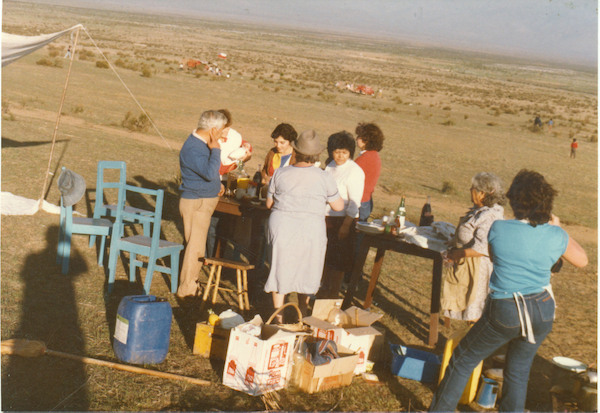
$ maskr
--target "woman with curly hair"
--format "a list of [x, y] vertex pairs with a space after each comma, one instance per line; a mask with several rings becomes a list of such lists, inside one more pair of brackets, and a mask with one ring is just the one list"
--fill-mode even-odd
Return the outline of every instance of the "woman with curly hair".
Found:
[[488, 232], [494, 221], [504, 219], [504, 210], [503, 206], [506, 202], [500, 178], [494, 174], [487, 172], [479, 172], [471, 180], [470, 194], [473, 206], [459, 221], [453, 242], [453, 247], [448, 250], [447, 257], [450, 261], [456, 262], [469, 257], [478, 257], [471, 276], [455, 280], [445, 280], [442, 298], [442, 307], [445, 316], [454, 319], [470, 321], [476, 321], [481, 315], [489, 289], [489, 281], [492, 270], [492, 264], [488, 256]]
[[355, 161], [363, 170], [365, 174], [365, 179], [364, 190], [359, 211], [359, 221], [366, 221], [369, 217], [373, 209], [373, 201], [372, 196], [380, 175], [381, 169], [381, 160], [379, 156], [379, 152], [383, 147], [384, 135], [380, 128], [374, 123], [359, 123], [355, 130], [357, 147], [361, 150], [359, 157]]
[[353, 247], [356, 233], [355, 224], [359, 214], [359, 208], [364, 187], [365, 175], [363, 171], [352, 159], [354, 155], [356, 145], [352, 134], [346, 131], [342, 131], [329, 136], [327, 145], [329, 156], [332, 160], [327, 164], [325, 171], [334, 177], [340, 195], [344, 202], [344, 208], [340, 211], [336, 211], [328, 207], [326, 215], [327, 239], [327, 248], [324, 273], [321, 288], [319, 295], [325, 298], [338, 298], [344, 272], [350, 272], [353, 264]]
[[490, 282], [490, 292], [482, 315], [455, 349], [449, 362], [442, 381], [435, 392], [429, 411], [454, 411], [468, 379], [476, 365], [506, 344], [508, 345], [504, 373], [502, 397], [499, 403], [499, 411], [524, 411], [530, 369], [537, 350], [552, 328], [555, 306], [554, 299], [549, 289], [552, 265], [561, 258], [580, 268], [588, 264], [588, 258], [582, 247], [561, 228], [559, 219], [551, 211], [556, 192], [540, 173], [522, 169], [514, 179], [506, 195], [515, 215], [515, 220], [498, 220], [493, 223], [488, 236], [489, 250], [494, 267]]

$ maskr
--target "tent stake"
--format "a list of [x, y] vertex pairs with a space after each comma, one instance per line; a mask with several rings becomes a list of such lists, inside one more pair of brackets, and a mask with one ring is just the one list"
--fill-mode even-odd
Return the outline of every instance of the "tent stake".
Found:
[[68, 71], [63, 91], [56, 122], [53, 134], [52, 141], [51, 150], [46, 173], [43, 187], [40, 199], [39, 207], [41, 208], [45, 199], [48, 182], [50, 171], [55, 145], [57, 133], [59, 126], [63, 106], [70, 77], [71, 70], [80, 29], [78, 27], [76, 34], [74, 42], [70, 59]]

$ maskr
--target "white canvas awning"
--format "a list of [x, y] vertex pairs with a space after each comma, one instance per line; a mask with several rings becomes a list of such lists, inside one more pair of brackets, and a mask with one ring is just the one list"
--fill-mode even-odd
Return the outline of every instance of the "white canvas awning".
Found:
[[2, 67], [3, 67], [24, 56], [35, 51], [58, 38], [79, 28], [83, 28], [82, 24], [79, 24], [68, 29], [55, 33], [36, 36], [25, 36], [6, 33], [2, 32]]

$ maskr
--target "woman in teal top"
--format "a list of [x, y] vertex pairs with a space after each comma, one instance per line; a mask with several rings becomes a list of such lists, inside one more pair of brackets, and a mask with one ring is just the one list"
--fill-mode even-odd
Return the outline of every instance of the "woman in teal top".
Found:
[[561, 257], [579, 268], [588, 264], [587, 255], [580, 245], [561, 228], [559, 219], [552, 212], [552, 205], [556, 192], [540, 173], [523, 169], [515, 176], [507, 195], [516, 220], [494, 221], [488, 235], [489, 250], [494, 267], [490, 282], [491, 291], [481, 317], [454, 350], [443, 379], [435, 393], [429, 411], [454, 411], [474, 367], [502, 346], [508, 343], [504, 373], [502, 397], [499, 404], [499, 411], [524, 411], [530, 369], [537, 350], [552, 328], [555, 306], [550, 287], [551, 267]]

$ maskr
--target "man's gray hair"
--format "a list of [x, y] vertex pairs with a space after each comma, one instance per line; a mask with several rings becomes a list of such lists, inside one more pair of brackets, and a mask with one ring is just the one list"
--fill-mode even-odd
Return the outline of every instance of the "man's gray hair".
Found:
[[209, 130], [212, 128], [223, 128], [227, 121], [227, 117], [222, 113], [218, 111], [214, 110], [209, 110], [202, 113], [199, 119], [197, 128], [203, 130]]
[[485, 193], [483, 204], [490, 207], [496, 204], [504, 205], [506, 202], [503, 186], [501, 179], [493, 173], [485, 172], [481, 172], [472, 177], [472, 187], [479, 191], [481, 191]]

